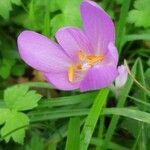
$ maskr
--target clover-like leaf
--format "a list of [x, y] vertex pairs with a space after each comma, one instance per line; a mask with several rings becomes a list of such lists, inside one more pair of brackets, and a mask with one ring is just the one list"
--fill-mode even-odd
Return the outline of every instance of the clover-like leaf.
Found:
[[128, 21], [129, 23], [133, 23], [136, 25], [134, 26], [143, 27], [150, 27], [150, 19], [148, 19], [150, 15], [150, 11], [149, 6], [150, 1], [148, 0], [136, 0], [134, 4], [135, 9], [131, 10], [129, 13]]
[[5, 108], [1, 108], [0, 111], [0, 125], [4, 124], [6, 120], [7, 117], [9, 116], [10, 110]]
[[28, 110], [33, 108], [37, 106], [38, 105], [38, 101], [41, 99], [41, 95], [36, 93], [36, 91], [32, 90], [29, 91], [29, 87], [25, 85], [17, 85], [6, 89], [4, 92], [4, 100], [8, 108], [20, 111]]
[[[1, 129], [0, 133], [1, 133], [2, 138], [4, 138], [7, 143], [10, 139], [11, 138], [16, 142], [22, 144], [23, 144], [24, 139], [25, 135], [25, 130], [29, 124], [29, 120], [28, 116], [21, 112], [19, 112], [12, 110], [13, 111], [9, 110], [9, 112], [6, 108], [6, 110], [2, 109], [4, 110], [0, 110], [4, 112], [2, 113], [6, 115], [4, 116], [2, 122], [3, 120], [4, 125]], [[7, 110], [7, 115], [6, 113]]]

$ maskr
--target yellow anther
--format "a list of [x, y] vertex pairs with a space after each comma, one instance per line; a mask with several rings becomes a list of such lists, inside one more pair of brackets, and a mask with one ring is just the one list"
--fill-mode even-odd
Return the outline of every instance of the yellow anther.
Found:
[[78, 52], [78, 56], [81, 61], [85, 60], [86, 56], [86, 54], [81, 50]]
[[104, 58], [103, 56], [94, 56], [90, 55], [88, 56], [87, 57], [87, 61], [89, 65], [93, 65], [102, 61]]
[[72, 63], [69, 67], [68, 72], [68, 77], [70, 82], [72, 82], [74, 79], [74, 75], [75, 69], [73, 64]]
[[77, 64], [76, 67], [77, 70], [81, 70], [82, 69], [82, 65], [81, 64]]

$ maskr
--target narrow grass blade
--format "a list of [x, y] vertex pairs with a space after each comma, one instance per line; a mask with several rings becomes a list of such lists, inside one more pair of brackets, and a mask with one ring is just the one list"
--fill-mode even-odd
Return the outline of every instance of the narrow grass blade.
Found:
[[123, 42], [124, 41], [125, 42], [139, 40], [150, 40], [150, 34], [128, 34], [130, 35], [125, 35], [124, 38]]
[[87, 118], [83, 127], [83, 129], [81, 133], [80, 140], [80, 150], [87, 150], [88, 147], [93, 133], [95, 127], [98, 119], [102, 110], [103, 106], [105, 103], [106, 102], [109, 91], [108, 89], [102, 89], [99, 93], [95, 100]]
[[40, 112], [35, 113], [37, 112], [31, 112], [27, 115], [30, 117], [30, 121], [32, 122], [36, 122], [41, 121], [50, 120], [64, 118], [78, 116], [85, 116], [89, 113], [89, 109], [70, 109], [66, 110], [62, 110], [54, 111], [52, 110], [45, 112], [46, 111]]
[[122, 47], [121, 43], [122, 43], [123, 38], [124, 34], [124, 28], [126, 23], [126, 19], [128, 15], [126, 14], [128, 14], [128, 10], [130, 5], [131, 0], [125, 0], [122, 6], [119, 20], [117, 27], [117, 39], [116, 44], [119, 51], [119, 55], [120, 54], [122, 50], [121, 46]]
[[76, 118], [78, 117], [74, 118], [70, 118], [69, 125], [69, 127], [67, 135], [67, 139], [66, 146], [65, 150], [79, 150], [80, 142], [80, 137], [79, 139], [80, 135], [80, 118]]
[[[118, 119], [119, 121], [119, 116], [113, 116], [112, 118], [109, 126], [106, 133], [104, 143], [103, 141], [102, 149], [105, 150], [106, 150], [111, 139], [113, 135], [115, 129], [117, 125]], [[127, 82], [120, 93], [118, 100], [117, 108], [118, 107], [123, 107], [129, 93], [133, 83], [133, 79], [130, 77], [129, 77]], [[133, 66], [131, 71], [133, 75], [134, 77], [136, 72], [137, 66], [137, 64], [138, 60], [136, 60], [135, 64]]]
[[86, 103], [84, 102], [90, 101], [92, 102], [96, 96], [97, 92], [90, 92], [92, 93], [87, 93], [76, 95], [71, 96], [61, 97], [46, 99], [40, 102], [38, 108], [38, 109], [41, 108], [53, 107], [64, 106], [73, 105], [81, 103]]
[[[145, 127], [144, 123], [140, 122], [142, 123], [139, 123], [139, 135], [136, 140], [134, 145], [133, 146], [133, 150], [137, 149], [135, 148], [138, 147], [138, 149], [147, 150], [146, 142], [147, 144], [145, 132]], [[144, 75], [143, 66], [140, 58], [138, 64], [137, 68], [138, 66], [137, 73], [137, 80], [145, 87], [146, 85]], [[139, 90], [137, 97], [145, 102], [147, 101], [147, 98], [146, 93], [141, 90]], [[146, 107], [143, 105], [139, 105], [139, 108], [144, 111], [146, 111]]]
[[[113, 142], [110, 142], [108, 146], [109, 149], [114, 150], [129, 150], [129, 149], [125, 147], [120, 145]], [[99, 148], [102, 144], [103, 140], [96, 138], [92, 138], [90, 142], [91, 145], [99, 146]], [[102, 150], [102, 149], [101, 148], [101, 150]]]
[[137, 120], [141, 122], [150, 124], [150, 113], [149, 113], [142, 111], [138, 110], [131, 108], [133, 109], [129, 108], [107, 108], [109, 109], [104, 109], [102, 113], [103, 114], [107, 115], [114, 114], [114, 115], [127, 117], [132, 119]]
[[50, 35], [50, 1], [48, 0], [45, 1], [46, 5], [44, 6], [46, 6], [44, 18], [44, 24], [43, 33], [44, 35], [49, 37]]

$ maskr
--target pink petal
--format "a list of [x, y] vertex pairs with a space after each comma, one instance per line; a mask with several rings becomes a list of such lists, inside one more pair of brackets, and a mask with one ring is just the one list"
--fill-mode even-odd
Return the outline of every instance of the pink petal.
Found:
[[108, 50], [106, 54], [104, 55], [105, 59], [104, 58], [104, 63], [113, 63], [116, 67], [118, 63], [118, 53], [117, 49], [113, 43], [111, 41], [108, 45]]
[[123, 87], [124, 86], [126, 82], [128, 77], [128, 73], [127, 69], [125, 65], [120, 65], [122, 66], [118, 66], [118, 73], [119, 73], [117, 77], [116, 78], [115, 82], [115, 86], [117, 89]]
[[53, 42], [46, 37], [42, 35], [35, 32], [29, 31], [24, 31], [19, 35], [17, 43], [18, 43], [19, 52], [22, 59], [29, 65], [38, 70], [46, 72], [52, 72], [50, 71], [57, 72], [61, 72], [67, 69], [68, 69], [68, 65], [69, 65], [71, 61], [59, 45]]
[[79, 30], [81, 29], [71, 27], [67, 27], [65, 28], [61, 28], [56, 34], [57, 41], [59, 42], [59, 43], [70, 57], [76, 62], [77, 62], [78, 58], [78, 54], [79, 50], [83, 50], [84, 52], [88, 53], [92, 52], [92, 48], [89, 41], [85, 35]]
[[116, 78], [117, 74], [117, 68], [115, 66], [107, 64], [108, 65], [104, 64], [106, 65], [99, 64], [101, 65], [97, 65], [90, 69], [88, 71], [82, 82], [81, 81], [80, 90], [83, 91], [95, 90], [109, 86], [113, 81]]
[[63, 72], [65, 73], [44, 73], [45, 76], [48, 81], [49, 82], [57, 88], [55, 89], [66, 90], [72, 90], [77, 89], [79, 88], [79, 84], [81, 83], [73, 83], [69, 82], [68, 77], [68, 76], [67, 72]]
[[110, 42], [114, 43], [115, 39], [115, 32], [114, 25], [111, 19], [103, 9], [98, 5], [94, 2], [87, 0], [85, 0], [81, 5], [81, 14], [83, 22], [83, 30], [84, 32], [91, 42], [94, 49], [94, 53], [96, 54], [103, 53], [107, 51], [108, 45]]

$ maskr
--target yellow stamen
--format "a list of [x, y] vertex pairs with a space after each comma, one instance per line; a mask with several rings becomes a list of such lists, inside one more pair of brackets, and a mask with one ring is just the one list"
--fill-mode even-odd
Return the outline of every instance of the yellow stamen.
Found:
[[87, 61], [89, 65], [93, 65], [102, 61], [104, 58], [103, 56], [94, 56], [90, 55], [88, 56], [87, 57]]
[[69, 67], [68, 72], [68, 77], [70, 82], [72, 82], [74, 79], [74, 70], [75, 72], [74, 65], [72, 63]]
[[82, 65], [81, 64], [77, 64], [76, 66], [77, 70], [81, 70], [82, 69]]
[[79, 58], [81, 61], [85, 60], [86, 56], [86, 55], [81, 49], [78, 53]]

